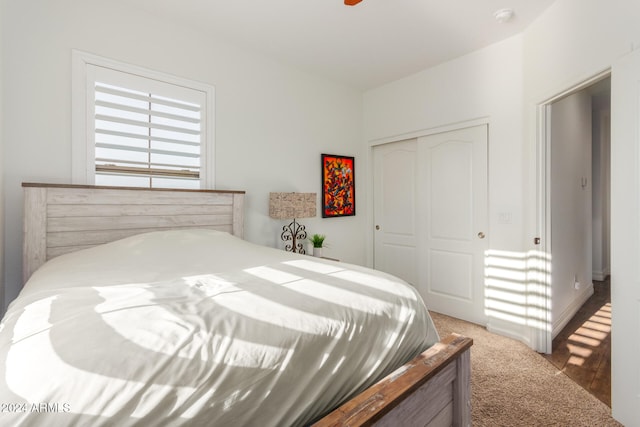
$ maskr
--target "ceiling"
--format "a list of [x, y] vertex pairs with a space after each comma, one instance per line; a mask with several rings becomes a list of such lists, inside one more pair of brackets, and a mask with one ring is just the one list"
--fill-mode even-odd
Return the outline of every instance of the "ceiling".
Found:
[[[521, 32], [547, 8], [552, 4], [555, 0], [365, 0], [353, 7], [345, 6], [341, 0], [129, 0], [128, 4], [180, 21], [209, 37], [225, 40], [245, 49], [256, 51], [299, 68], [314, 72], [363, 90], [379, 86], [468, 53]], [[494, 11], [511, 7], [516, 14], [508, 23], [498, 23], [494, 17]]]

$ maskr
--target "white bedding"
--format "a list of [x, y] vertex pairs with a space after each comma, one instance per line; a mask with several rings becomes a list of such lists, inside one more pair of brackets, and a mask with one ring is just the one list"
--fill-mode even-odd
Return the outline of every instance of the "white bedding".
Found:
[[193, 230], [148, 233], [55, 258], [35, 272], [0, 324], [0, 360], [4, 368], [0, 382], [0, 425], [95, 426], [103, 425], [276, 426], [303, 425], [319, 417], [438, 341], [437, 333], [418, 293], [399, 279], [368, 269], [254, 245], [222, 232]]

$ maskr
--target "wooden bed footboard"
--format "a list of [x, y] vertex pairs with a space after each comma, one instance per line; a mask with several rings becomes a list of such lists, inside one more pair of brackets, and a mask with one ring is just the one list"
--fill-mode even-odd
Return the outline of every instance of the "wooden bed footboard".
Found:
[[354, 427], [359, 426], [471, 426], [470, 359], [470, 348], [473, 343], [472, 339], [455, 334], [451, 334], [400, 368], [354, 398], [345, 403], [313, 425], [313, 427], [346, 426]]

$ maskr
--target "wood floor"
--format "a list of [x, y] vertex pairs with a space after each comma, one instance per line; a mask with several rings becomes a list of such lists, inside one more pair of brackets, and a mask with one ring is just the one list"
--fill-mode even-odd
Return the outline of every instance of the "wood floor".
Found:
[[549, 355], [544, 355], [551, 363], [607, 405], [611, 407], [611, 340], [610, 335], [611, 321], [610, 282], [608, 279], [602, 282], [594, 281], [594, 294], [584, 305], [564, 329], [553, 341], [553, 353]]

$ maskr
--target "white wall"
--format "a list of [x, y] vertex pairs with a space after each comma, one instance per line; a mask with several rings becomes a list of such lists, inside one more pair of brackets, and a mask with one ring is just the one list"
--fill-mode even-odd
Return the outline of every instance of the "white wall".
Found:
[[562, 329], [589, 296], [593, 293], [592, 278], [592, 163], [592, 111], [591, 96], [586, 89], [559, 100], [551, 105], [550, 131], [551, 173], [550, 181], [551, 199], [551, 247], [552, 259], [551, 278], [553, 302], [552, 307], [552, 319], [555, 335]]
[[360, 264], [365, 262], [364, 216], [361, 212], [366, 203], [365, 192], [360, 190], [366, 166], [363, 160], [361, 96], [359, 92], [236, 47], [187, 27], [134, 8], [128, 8], [124, 2], [57, 0], [2, 1], [2, 35], [8, 42], [2, 45], [4, 118], [5, 236], [5, 304], [15, 297], [21, 285], [22, 181], [68, 183], [71, 179], [70, 99], [71, 91], [71, 48], [78, 49], [120, 61], [211, 84], [216, 90], [216, 188], [247, 190], [245, 232], [246, 240], [277, 247], [282, 223], [268, 218], [268, 191], [320, 192], [320, 153], [355, 155], [358, 216], [333, 219], [314, 218], [304, 221], [309, 231], [326, 234], [329, 246], [325, 255]]
[[592, 214], [593, 220], [593, 280], [604, 281], [610, 273], [610, 168], [610, 124], [611, 120], [610, 111], [610, 79], [603, 81], [607, 90], [593, 96], [593, 156], [592, 160], [593, 186]]

